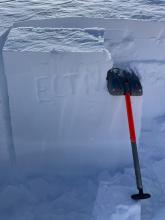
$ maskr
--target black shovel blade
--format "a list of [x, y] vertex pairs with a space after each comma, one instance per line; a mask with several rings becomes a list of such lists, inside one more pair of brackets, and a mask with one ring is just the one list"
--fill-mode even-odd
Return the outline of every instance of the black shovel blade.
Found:
[[138, 193], [140, 194], [135, 194], [130, 197], [134, 200], [142, 200], [147, 199], [151, 197], [151, 195], [147, 193], [141, 193], [143, 194]]
[[115, 96], [119, 96], [124, 95], [125, 91], [122, 77], [121, 76], [122, 73], [120, 69], [116, 68], [113, 68], [109, 70], [107, 74], [107, 87], [110, 94]]
[[129, 72], [128, 71], [116, 68], [113, 68], [109, 70], [107, 74], [107, 87], [110, 94], [115, 96], [119, 96], [124, 95], [127, 93], [128, 93], [133, 96], [140, 96], [143, 94], [142, 87], [140, 81], [138, 77], [133, 71]]

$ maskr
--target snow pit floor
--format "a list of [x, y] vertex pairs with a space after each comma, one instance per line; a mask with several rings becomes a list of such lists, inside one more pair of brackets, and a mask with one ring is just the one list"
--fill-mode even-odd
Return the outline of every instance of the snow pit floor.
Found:
[[60, 220], [65, 220], [63, 219], [72, 220], [77, 219], [82, 220], [86, 220], [90, 219], [91, 213], [93, 209], [93, 205], [95, 200], [97, 189], [96, 181], [93, 180], [96, 178], [87, 178], [83, 177], [48, 175], [24, 176], [20, 174], [18, 175], [13, 175], [11, 179], [7, 178], [6, 182], [1, 180], [0, 203], [0, 219], [7, 220], [51, 220], [55, 219]]

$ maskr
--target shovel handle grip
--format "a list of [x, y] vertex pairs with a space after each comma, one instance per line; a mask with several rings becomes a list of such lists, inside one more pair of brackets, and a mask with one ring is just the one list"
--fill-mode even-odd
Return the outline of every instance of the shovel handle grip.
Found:
[[128, 93], [126, 94], [125, 95], [126, 106], [127, 112], [128, 122], [130, 135], [130, 139], [132, 143], [136, 143], [136, 136], [134, 122], [132, 107], [131, 102], [131, 98], [129, 93]]

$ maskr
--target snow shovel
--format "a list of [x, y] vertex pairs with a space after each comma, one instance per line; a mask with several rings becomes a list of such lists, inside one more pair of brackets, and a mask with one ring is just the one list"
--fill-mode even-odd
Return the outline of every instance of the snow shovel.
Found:
[[110, 94], [114, 96], [119, 96], [124, 95], [125, 97], [126, 106], [127, 112], [128, 122], [130, 135], [130, 139], [132, 148], [132, 152], [134, 164], [134, 168], [135, 172], [137, 189], [138, 189], [139, 193], [131, 196], [132, 199], [137, 200], [146, 199], [151, 197], [151, 195], [143, 192], [143, 186], [142, 182], [140, 166], [137, 147], [136, 140], [136, 136], [134, 123], [132, 107], [131, 102], [131, 97], [129, 96], [142, 96], [143, 93], [141, 84], [138, 77], [136, 76], [134, 72], [130, 72], [116, 68], [115, 68], [108, 70], [107, 77], [107, 87]]

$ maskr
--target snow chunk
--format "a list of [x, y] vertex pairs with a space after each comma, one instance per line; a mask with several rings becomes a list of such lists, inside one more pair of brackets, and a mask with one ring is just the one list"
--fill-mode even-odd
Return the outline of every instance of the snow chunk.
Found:
[[120, 220], [118, 219], [127, 220], [140, 220], [141, 218], [141, 208], [140, 203], [136, 203], [131, 200], [130, 198], [130, 194], [133, 193], [132, 189], [129, 187], [118, 185], [111, 185], [110, 182], [101, 182], [99, 187], [96, 201], [93, 214], [93, 219], [96, 220]]

